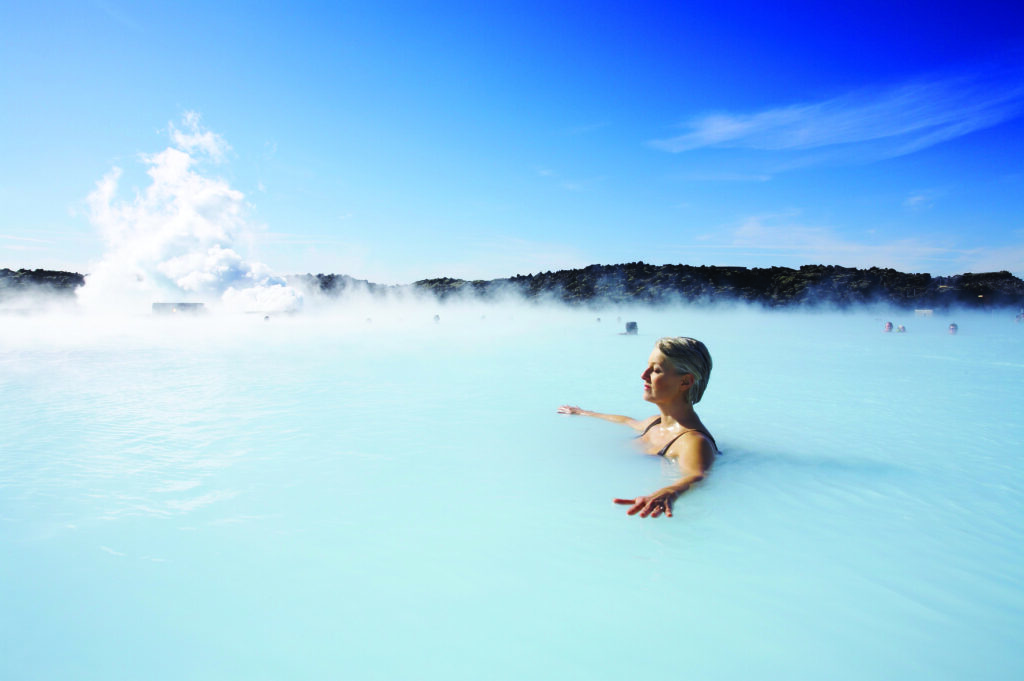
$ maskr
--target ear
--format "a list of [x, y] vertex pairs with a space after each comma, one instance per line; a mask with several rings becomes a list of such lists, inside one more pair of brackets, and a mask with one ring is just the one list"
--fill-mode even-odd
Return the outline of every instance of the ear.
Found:
[[691, 373], [685, 373], [681, 378], [681, 382], [680, 387], [684, 393], [688, 392], [690, 388], [694, 385], [695, 381], [695, 376]]

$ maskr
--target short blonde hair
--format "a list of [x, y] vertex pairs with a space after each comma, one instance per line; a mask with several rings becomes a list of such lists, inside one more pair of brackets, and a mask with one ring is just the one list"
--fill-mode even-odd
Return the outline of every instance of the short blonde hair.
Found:
[[691, 405], [699, 402], [708, 384], [712, 368], [712, 360], [709, 352], [703, 342], [687, 337], [662, 337], [656, 343], [657, 349], [665, 355], [678, 373], [683, 374], [689, 373], [693, 375], [695, 380], [688, 392], [688, 398]]

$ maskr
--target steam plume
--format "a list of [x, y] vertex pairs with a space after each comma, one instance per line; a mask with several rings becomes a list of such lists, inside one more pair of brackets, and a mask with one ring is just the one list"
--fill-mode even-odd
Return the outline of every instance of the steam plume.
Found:
[[198, 114], [190, 112], [183, 117], [182, 129], [169, 125], [171, 146], [158, 153], [141, 155], [152, 183], [131, 200], [119, 199], [118, 191], [122, 170], [116, 166], [104, 176], [88, 198], [90, 219], [106, 243], [107, 253], [93, 268], [78, 297], [88, 307], [137, 306], [160, 300], [212, 302], [234, 311], [292, 311], [302, 306], [302, 296], [262, 263], [247, 261], [236, 249], [236, 244], [250, 231], [243, 194], [221, 179], [206, 176], [197, 169], [204, 162], [221, 162], [229, 148], [221, 136], [202, 127]]

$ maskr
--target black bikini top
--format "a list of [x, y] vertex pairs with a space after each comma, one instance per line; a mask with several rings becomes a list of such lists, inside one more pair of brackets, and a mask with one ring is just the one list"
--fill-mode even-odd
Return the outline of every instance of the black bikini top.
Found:
[[[694, 429], [687, 429], [668, 442], [662, 449], [657, 452], [657, 456], [665, 456], [668, 450], [674, 442], [684, 435], [690, 432], [699, 432], [710, 440], [715, 447], [717, 453], [718, 449], [717, 444], [711, 435], [705, 431]], [[661, 424], [661, 419], [659, 416], [650, 424], [644, 430], [637, 438], [641, 438], [655, 426]]]

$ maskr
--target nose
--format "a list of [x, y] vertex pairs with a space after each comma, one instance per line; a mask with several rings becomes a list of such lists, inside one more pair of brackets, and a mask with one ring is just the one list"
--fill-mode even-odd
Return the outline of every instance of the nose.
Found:
[[643, 372], [641, 376], [642, 378], [645, 382], [649, 382], [649, 377], [651, 373], [651, 371], [650, 367], [647, 367]]

